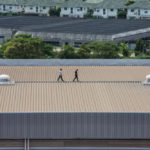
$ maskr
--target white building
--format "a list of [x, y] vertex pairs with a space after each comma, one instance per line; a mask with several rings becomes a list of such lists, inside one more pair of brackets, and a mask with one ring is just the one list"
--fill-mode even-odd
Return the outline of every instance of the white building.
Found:
[[95, 9], [94, 10], [93, 16], [97, 18], [117, 18], [117, 14], [118, 10], [116, 9], [111, 8], [113, 9], [105, 9], [107, 8], [99, 9], [97, 8]]
[[128, 9], [127, 14], [127, 18], [130, 19], [134, 18], [139, 19], [141, 16], [140, 12], [142, 11], [138, 9]]
[[134, 18], [138, 19], [142, 18], [140, 19], [145, 18], [150, 18], [150, 8], [149, 10], [147, 9], [128, 9], [127, 16], [128, 19]]
[[7, 5], [0, 5], [0, 12], [2, 13], [6, 13], [10, 12], [15, 13], [21, 12], [22, 10], [21, 6], [17, 5], [9, 5], [5, 4]]
[[148, 0], [135, 0], [135, 2], [131, 5], [128, 6], [127, 17], [128, 19], [133, 18], [139, 19], [142, 18], [150, 18], [150, 1]]
[[52, 8], [60, 7], [61, 5], [64, 0], [31, 0], [25, 1], [27, 0], [0, 0], [0, 12], [3, 13], [7, 13], [11, 12], [14, 13], [18, 13], [22, 12], [26, 14], [32, 14], [45, 15], [49, 15], [49, 10]]
[[61, 12], [60, 16], [63, 17], [71, 17], [80, 18], [84, 18], [84, 14], [85, 16], [88, 10], [88, 8], [79, 7], [75, 8], [70, 7], [72, 8], [63, 7], [62, 9], [61, 7]]
[[89, 4], [84, 1], [86, 0], [68, 0], [62, 4], [61, 8], [61, 12], [60, 16], [63, 17], [70, 17], [83, 18], [87, 13], [90, 8], [90, 5]]
[[28, 5], [24, 6], [24, 13], [27, 14], [35, 14], [44, 15], [48, 15], [49, 13], [50, 7], [44, 6], [26, 6]]
[[90, 0], [0, 0], [0, 13], [11, 13], [9, 12], [16, 13], [22, 13], [28, 14], [47, 15], [48, 17], [50, 9], [53, 8], [60, 7], [61, 11], [60, 16], [63, 17], [69, 17], [82, 18], [89, 13], [89, 10], [93, 10], [93, 17], [100, 18], [117, 18], [119, 9], [120, 10], [127, 10], [127, 19], [135, 18], [137, 19], [146, 18], [150, 18], [150, 1], [148, 0], [135, 0], [135, 2], [126, 6], [126, 4], [128, 0], [94, 0], [96, 1]]
[[118, 12], [118, 10], [123, 9], [124, 9], [127, 7], [123, 4], [125, 4], [126, 0], [101, 0], [98, 4], [93, 7], [94, 9], [94, 11], [93, 16], [97, 18], [117, 18]]
[[141, 8], [140, 13], [141, 18], [150, 18], [150, 8], [149, 10], [147, 9], [142, 9]]

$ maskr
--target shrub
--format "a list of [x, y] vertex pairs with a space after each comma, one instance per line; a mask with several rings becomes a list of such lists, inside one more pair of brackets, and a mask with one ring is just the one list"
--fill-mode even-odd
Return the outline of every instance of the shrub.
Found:
[[93, 9], [88, 9], [87, 13], [84, 15], [84, 18], [93, 18], [93, 13], [94, 13]]
[[117, 18], [122, 19], [126, 19], [127, 15], [127, 11], [125, 10], [118, 10], [117, 17]]
[[149, 43], [144, 41], [140, 39], [139, 39], [137, 40], [136, 41], [135, 54], [136, 56], [142, 54], [140, 53], [146, 54], [147, 52], [148, 47], [149, 49]]
[[53, 8], [49, 10], [49, 15], [52, 16], [58, 16], [59, 17], [60, 16], [61, 8]]
[[59, 52], [57, 57], [63, 59], [72, 59], [79, 58], [77, 52], [76, 54], [75, 48], [69, 45], [65, 45], [65, 46], [61, 48], [63, 49]]

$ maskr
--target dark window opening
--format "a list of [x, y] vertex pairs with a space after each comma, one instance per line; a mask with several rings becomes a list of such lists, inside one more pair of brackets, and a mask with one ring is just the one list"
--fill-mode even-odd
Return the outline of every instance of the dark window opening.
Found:
[[54, 46], [60, 46], [60, 43], [57, 41], [47, 41], [44, 43], [50, 44]]
[[103, 13], [105, 16], [106, 12], [106, 9], [103, 9]]

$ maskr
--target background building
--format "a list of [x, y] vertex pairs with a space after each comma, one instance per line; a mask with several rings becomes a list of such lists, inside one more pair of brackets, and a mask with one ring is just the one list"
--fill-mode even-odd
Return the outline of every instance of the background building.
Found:
[[0, 0], [0, 13], [14, 13], [21, 14], [19, 13], [34, 15], [44, 15], [48, 16], [50, 15], [49, 11], [53, 8], [61, 8], [61, 11], [60, 16], [63, 17], [67, 17], [82, 18], [87, 17], [88, 12], [92, 10], [91, 16], [98, 18], [118, 18], [118, 13], [123, 10], [126, 14], [125, 18], [129, 19], [133, 18], [137, 19], [148, 18], [150, 17], [150, 1], [148, 0], [114, 0], [94, 0], [96, 1], [90, 0], [42, 0], [44, 1], [38, 0], [29, 0], [31, 1], [25, 0]]
[[127, 42], [129, 45], [130, 50], [135, 48], [135, 41], [140, 38], [141, 39], [148, 41], [149, 40], [150, 25], [150, 21], [148, 20], [132, 20], [100, 19], [102, 20], [96, 19], [75, 19], [71, 18], [39, 17], [29, 17], [19, 16], [17, 17], [0, 17], [0, 36], [1, 42], [5, 41], [7, 39], [11, 38], [15, 35], [25, 33], [30, 34], [35, 37], [39, 37], [41, 38], [46, 42], [52, 44], [56, 46], [62, 46], [69, 43], [70, 44], [76, 47], [80, 47], [82, 43], [89, 43], [95, 41], [104, 41]]

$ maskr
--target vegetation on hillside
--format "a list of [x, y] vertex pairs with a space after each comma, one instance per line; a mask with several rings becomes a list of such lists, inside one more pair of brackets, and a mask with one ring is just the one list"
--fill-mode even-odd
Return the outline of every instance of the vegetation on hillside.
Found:
[[125, 58], [131, 58], [131, 54], [135, 53], [135, 58], [150, 58], [150, 46], [149, 42], [145, 42], [141, 40], [137, 40], [136, 43], [136, 47], [134, 51], [129, 50], [128, 46], [125, 42], [124, 44], [123, 42], [119, 44], [114, 42], [94, 42], [87, 44], [82, 44], [80, 48], [76, 48], [71, 46], [72, 45], [66, 45], [62, 47], [60, 51], [56, 51], [56, 48], [49, 44], [46, 44], [43, 40], [39, 38], [35, 38], [30, 35], [26, 34], [20, 34], [22, 35], [17, 35], [12, 39], [11, 39], [4, 43], [0, 46], [0, 58], [22, 59], [30, 59], [41, 58], [48, 59], [52, 58], [69, 59], [84, 59], [93, 58], [93, 59], [97, 58], [104, 59]]

